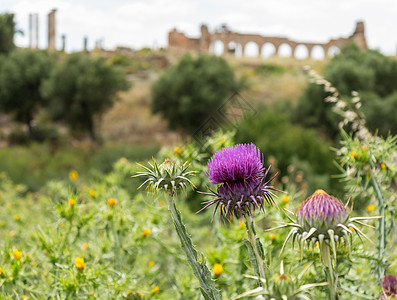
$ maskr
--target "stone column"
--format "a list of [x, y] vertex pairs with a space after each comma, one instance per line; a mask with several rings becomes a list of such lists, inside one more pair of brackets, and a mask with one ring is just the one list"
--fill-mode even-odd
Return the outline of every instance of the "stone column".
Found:
[[62, 51], [64, 52], [65, 51], [66, 43], [66, 36], [64, 35], [62, 35]]
[[38, 49], [39, 47], [39, 21], [38, 14], [37, 12], [34, 16], [35, 32], [35, 48]]
[[48, 50], [54, 50], [56, 49], [56, 45], [55, 42], [56, 42], [55, 37], [56, 32], [55, 27], [55, 17], [56, 9], [53, 9], [48, 15]]
[[29, 14], [29, 48], [33, 48], [33, 15], [31, 14]]

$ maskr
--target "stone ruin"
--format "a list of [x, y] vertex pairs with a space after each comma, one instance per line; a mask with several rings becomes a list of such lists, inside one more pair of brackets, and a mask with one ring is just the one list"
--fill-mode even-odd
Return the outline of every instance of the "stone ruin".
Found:
[[223, 43], [223, 54], [236, 54], [236, 49], [240, 49], [240, 55], [244, 57], [246, 52], [247, 45], [254, 43], [257, 47], [259, 57], [263, 56], [264, 47], [269, 44], [274, 47], [274, 55], [279, 57], [279, 48], [287, 44], [290, 48], [291, 57], [296, 58], [296, 48], [304, 46], [307, 50], [307, 57], [312, 58], [313, 49], [320, 47], [323, 51], [325, 59], [334, 52], [340, 51], [341, 47], [346, 43], [354, 41], [361, 49], [366, 50], [367, 46], [364, 22], [358, 21], [355, 30], [349, 37], [341, 37], [336, 39], [332, 39], [325, 43], [305, 42], [295, 41], [285, 37], [278, 37], [264, 36], [257, 34], [245, 34], [232, 31], [225, 25], [211, 33], [206, 25], [201, 25], [201, 36], [198, 38], [193, 38], [187, 37], [184, 33], [179, 31], [175, 28], [170, 31], [168, 35], [168, 49], [175, 52], [195, 51], [205, 53], [209, 53], [214, 52], [215, 43]]

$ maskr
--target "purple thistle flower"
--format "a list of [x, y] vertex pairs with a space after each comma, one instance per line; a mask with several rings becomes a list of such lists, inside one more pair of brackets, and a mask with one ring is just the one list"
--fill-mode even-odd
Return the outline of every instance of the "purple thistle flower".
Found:
[[313, 227], [317, 229], [319, 233], [324, 233], [330, 229], [336, 230], [338, 224], [344, 224], [349, 216], [348, 210], [339, 200], [334, 197], [329, 195], [324, 190], [317, 190], [298, 208], [297, 215], [298, 222], [301, 226], [308, 231]]
[[225, 148], [216, 152], [208, 162], [208, 171], [207, 175], [211, 183], [217, 185], [217, 191], [205, 194], [217, 197], [211, 201], [204, 202], [205, 205], [199, 212], [212, 205], [216, 205], [215, 212], [219, 208], [220, 212], [220, 216], [230, 220], [234, 215], [242, 217], [245, 213], [252, 215], [252, 211], [256, 209], [264, 211], [264, 199], [271, 206], [274, 202], [271, 190], [277, 190], [267, 185], [274, 179], [275, 175], [270, 180], [265, 181], [270, 168], [266, 170], [263, 166], [263, 158], [259, 149], [252, 143], [250, 144], [241, 144]]
[[386, 297], [396, 297], [397, 299], [397, 277], [391, 274], [387, 274], [384, 278], [382, 284], [382, 286], [383, 294], [381, 299], [386, 299]]

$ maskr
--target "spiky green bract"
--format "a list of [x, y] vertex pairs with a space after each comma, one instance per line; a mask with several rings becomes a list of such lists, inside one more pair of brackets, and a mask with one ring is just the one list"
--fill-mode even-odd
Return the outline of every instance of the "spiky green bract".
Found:
[[262, 286], [248, 291], [237, 296], [233, 299], [239, 299], [247, 297], [253, 297], [262, 296], [262, 298], [257, 298], [268, 300], [274, 299], [293, 300], [310, 300], [310, 290], [315, 287], [326, 286], [327, 282], [319, 283], [304, 284], [303, 280], [303, 276], [311, 266], [311, 264], [305, 266], [301, 272], [297, 275], [289, 274], [284, 271], [283, 260], [280, 265], [280, 270], [279, 274], [276, 270], [267, 269], [268, 277], [272, 279], [268, 280], [254, 276], [244, 275], [245, 277], [258, 280], [262, 283]]
[[194, 188], [194, 185], [188, 177], [194, 174], [196, 171], [188, 171], [190, 164], [186, 162], [182, 164], [178, 161], [172, 161], [167, 159], [161, 164], [159, 166], [155, 160], [153, 164], [149, 162], [149, 167], [139, 164], [138, 165], [146, 170], [143, 172], [138, 172], [134, 177], [145, 177], [147, 178], [144, 183], [141, 184], [138, 189], [147, 184], [147, 188], [153, 191], [157, 191], [162, 189], [170, 194], [174, 194], [179, 189], [184, 190], [189, 185]]

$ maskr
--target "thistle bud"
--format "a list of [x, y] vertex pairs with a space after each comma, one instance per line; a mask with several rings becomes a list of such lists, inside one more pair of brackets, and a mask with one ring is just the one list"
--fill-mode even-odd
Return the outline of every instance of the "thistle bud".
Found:
[[[320, 252], [322, 257], [326, 256], [328, 263], [329, 252], [332, 247], [334, 260], [336, 260], [336, 248], [343, 239], [348, 246], [349, 252], [351, 252], [351, 236], [356, 233], [360, 238], [364, 237], [372, 243], [367, 237], [355, 224], [367, 225], [360, 221], [379, 218], [380, 217], [350, 217], [350, 213], [347, 207], [334, 197], [329, 195], [324, 190], [317, 190], [314, 194], [309, 197], [298, 209], [296, 214], [292, 215], [296, 218], [289, 217], [290, 223], [284, 224], [276, 228], [289, 226], [293, 226], [283, 245], [281, 252], [290, 238], [299, 242], [302, 250], [305, 242], [310, 245], [319, 244]], [[286, 210], [286, 212], [293, 213]]]
[[149, 189], [155, 191], [162, 189], [172, 194], [177, 192], [178, 189], [185, 189], [189, 185], [194, 186], [188, 177], [194, 174], [194, 171], [187, 171], [190, 165], [187, 161], [183, 164], [180, 164], [179, 161], [171, 161], [170, 159], [166, 159], [163, 163], [159, 165], [154, 161], [153, 165], [149, 162], [150, 168], [140, 164], [138, 165], [147, 171], [142, 172], [138, 172], [134, 177], [146, 177], [146, 180], [139, 188], [146, 184]]
[[391, 297], [391, 299], [396, 299], [393, 297], [396, 297], [397, 299], [397, 277], [391, 274], [387, 274], [384, 278], [382, 284], [382, 289], [383, 293], [380, 298], [381, 299], [390, 299], [387, 297]]

